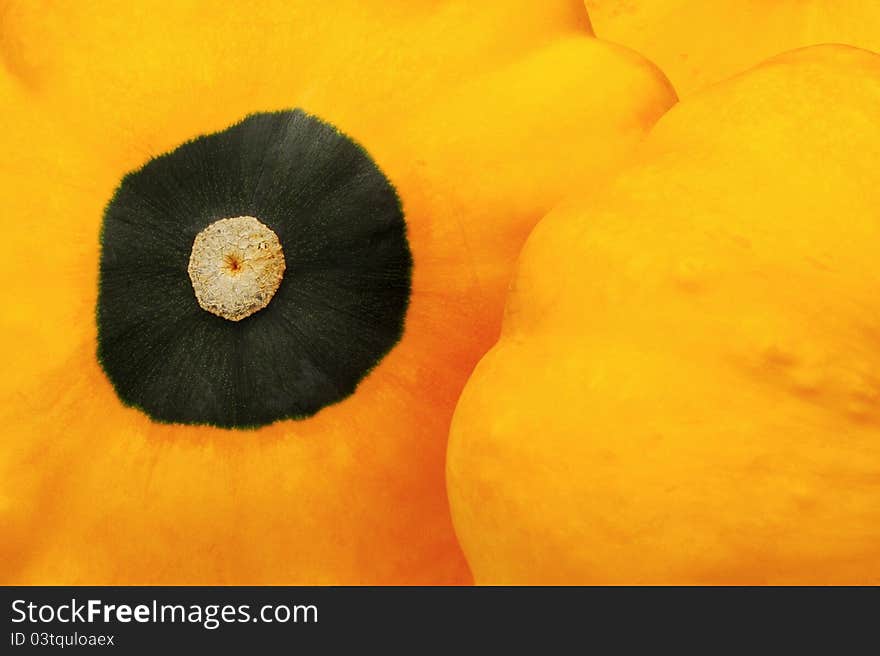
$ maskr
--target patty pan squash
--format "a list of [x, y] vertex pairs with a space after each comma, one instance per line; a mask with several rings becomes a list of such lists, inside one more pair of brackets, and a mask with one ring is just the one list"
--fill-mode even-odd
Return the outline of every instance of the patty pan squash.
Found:
[[777, 56], [744, 74], [682, 101], [654, 126], [635, 162], [600, 191], [563, 203], [538, 224], [523, 250], [508, 301], [501, 339], [476, 367], [455, 412], [449, 446], [448, 481], [455, 528], [478, 583], [703, 584], [880, 583], [880, 383], [877, 366], [880, 206], [880, 55], [844, 46], [817, 46]]
[[633, 48], [651, 58], [667, 73], [678, 91], [684, 95], [745, 70], [780, 52], [816, 44], [831, 43], [847, 44], [880, 52], [880, 4], [872, 0], [696, 0], [584, 0], [598, 36]]
[[675, 99], [668, 82], [652, 65], [625, 49], [593, 39], [582, 4], [574, 1], [434, 2], [269, 2], [0, 3], [0, 96], [5, 274], [12, 283], [3, 287], [0, 476], [0, 581], [29, 584], [461, 583], [471, 580], [451, 527], [444, 485], [445, 444], [454, 403], [468, 373], [495, 335], [512, 260], [533, 225], [573, 182], [616, 166]]

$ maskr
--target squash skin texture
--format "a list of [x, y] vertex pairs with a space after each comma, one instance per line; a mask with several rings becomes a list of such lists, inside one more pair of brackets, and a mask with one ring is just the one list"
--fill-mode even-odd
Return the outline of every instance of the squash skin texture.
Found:
[[539, 223], [523, 250], [510, 292], [501, 339], [476, 368], [457, 407], [450, 436], [447, 477], [455, 527], [478, 584], [877, 584], [880, 580], [880, 462], [876, 291], [880, 282], [876, 252], [880, 237], [880, 133], [875, 122], [880, 103], [880, 55], [844, 46], [821, 46], [789, 52], [678, 104], [655, 126], [634, 164], [599, 191], [566, 202]]
[[880, 52], [880, 6], [872, 0], [714, 0], [710, 2], [699, 0], [584, 0], [598, 37], [629, 46], [655, 61], [669, 76], [682, 97], [745, 70], [778, 53], [815, 44], [840, 43]]
[[[334, 2], [332, 14], [325, 3], [283, 1], [255, 3], [176, 2], [163, 4], [82, 2], [41, 7], [29, 2], [0, 2], [0, 111], [3, 150], [16, 156], [0, 159], [4, 205], [5, 273], [17, 284], [3, 287], [0, 319], [5, 374], [0, 382], [3, 433], [0, 448], [0, 582], [22, 584], [455, 584], [472, 580], [451, 526], [444, 482], [446, 439], [455, 401], [473, 365], [498, 335], [504, 292], [514, 259], [532, 226], [560, 199], [567, 185], [619, 164], [676, 97], [655, 66], [619, 47], [594, 40], [581, 2]], [[410, 304], [403, 338], [347, 399], [306, 420], [280, 422], [255, 431], [235, 432], [204, 426], [161, 425], [122, 405], [95, 359], [98, 236], [103, 210], [123, 174], [190, 138], [227, 127], [252, 112], [301, 107], [351, 135], [366, 148], [401, 195], [414, 262]]]

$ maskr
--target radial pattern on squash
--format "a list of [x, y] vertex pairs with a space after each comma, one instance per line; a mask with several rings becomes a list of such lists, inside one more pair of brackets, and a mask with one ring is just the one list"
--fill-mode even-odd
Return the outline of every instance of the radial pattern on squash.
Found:
[[[283, 418], [305, 418], [353, 393], [358, 383], [401, 337], [409, 295], [412, 263], [400, 201], [392, 186], [363, 149], [329, 125], [298, 111], [253, 115], [227, 130], [191, 141], [126, 176], [107, 208], [103, 228], [98, 323], [99, 358], [121, 399], [160, 421], [236, 427], [260, 426]], [[269, 252], [270, 239], [282, 253], [269, 290], [249, 275], [249, 249], [258, 255]], [[199, 300], [200, 282], [212, 279], [228, 282], [215, 285], [213, 307]], [[204, 262], [198, 262], [196, 246], [215, 225], [215, 247], [202, 249]], [[227, 234], [224, 225], [243, 226]]]

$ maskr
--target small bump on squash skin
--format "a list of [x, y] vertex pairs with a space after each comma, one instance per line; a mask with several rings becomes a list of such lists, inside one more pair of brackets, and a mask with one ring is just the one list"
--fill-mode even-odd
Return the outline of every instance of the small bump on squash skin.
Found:
[[447, 478], [455, 528], [478, 584], [880, 584], [880, 354], [880, 312], [877, 308], [880, 187], [880, 129], [880, 55], [845, 46], [819, 46], [786, 53], [681, 102], [658, 122], [634, 160], [600, 192], [567, 200], [538, 224], [523, 250], [509, 295], [502, 337], [477, 366], [456, 408], [449, 444]]

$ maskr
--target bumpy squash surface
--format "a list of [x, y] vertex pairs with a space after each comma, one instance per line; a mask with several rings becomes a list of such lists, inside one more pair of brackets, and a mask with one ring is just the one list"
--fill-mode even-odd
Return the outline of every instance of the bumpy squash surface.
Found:
[[821, 46], [789, 52], [678, 104], [654, 127], [634, 165], [603, 189], [567, 203], [540, 221], [524, 248], [507, 305], [502, 338], [475, 370], [456, 409], [449, 446], [448, 479], [455, 526], [478, 583], [880, 583], [880, 384], [878, 377], [880, 202], [880, 55], [842, 46]]
[[[653, 65], [624, 49], [592, 38], [582, 3], [573, 0], [480, 2], [286, 1], [275, 2], [63, 3], [0, 2], [0, 179], [3, 215], [2, 347], [0, 477], [0, 581], [7, 583], [456, 583], [470, 580], [450, 523], [442, 473], [448, 424], [464, 378], [497, 332], [511, 261], [533, 225], [573, 182], [616, 165], [675, 97]], [[276, 422], [254, 431], [159, 423], [121, 401], [96, 359], [96, 319], [102, 214], [124, 175], [192, 138], [225, 130], [248, 115], [300, 108], [342, 131], [363, 147], [400, 195], [413, 268], [403, 335], [351, 395], [305, 419]], [[187, 372], [176, 371], [167, 399], [176, 401]], [[370, 313], [354, 304], [339, 311], [368, 322]], [[296, 279], [297, 261], [292, 259], [282, 286]], [[336, 346], [343, 353], [357, 340], [338, 338]], [[173, 196], [174, 177], [158, 179]], [[332, 294], [313, 302], [337, 304]]]

